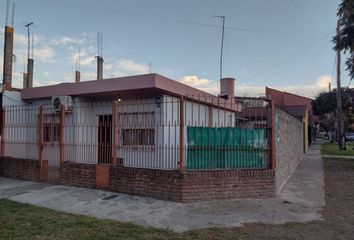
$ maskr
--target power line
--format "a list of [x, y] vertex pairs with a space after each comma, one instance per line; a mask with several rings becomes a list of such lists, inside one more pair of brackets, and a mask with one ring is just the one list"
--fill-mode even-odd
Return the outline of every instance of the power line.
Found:
[[[87, 5], [84, 5], [76, 3], [69, 2], [58, 0], [38, 0], [41, 1], [50, 2], [52, 3], [68, 5], [73, 6], [80, 8], [84, 8], [103, 11], [111, 13], [117, 15], [127, 15], [131, 16], [133, 14], [120, 11], [104, 8], [99, 8]], [[140, 15], [139, 18], [149, 18], [153, 20], [157, 20], [170, 21], [185, 24], [215, 28], [220, 28], [220, 26], [216, 25], [198, 22], [187, 20], [182, 19], [168, 18], [160, 16], [152, 15], [154, 16], [144, 15], [145, 16]], [[225, 29], [233, 30], [238, 31], [255, 33], [262, 34], [266, 34], [267, 32], [261, 30], [248, 28], [244, 28], [229, 26], [225, 26]]]
[[334, 32], [333, 30], [328, 33], [313, 41], [301, 49], [297, 51], [291, 55], [276, 63], [268, 67], [267, 67], [260, 71], [247, 78], [246, 81], [251, 79], [272, 69], [277, 67], [282, 64], [292, 59], [309, 48], [311, 47], [318, 42], [322, 40]]

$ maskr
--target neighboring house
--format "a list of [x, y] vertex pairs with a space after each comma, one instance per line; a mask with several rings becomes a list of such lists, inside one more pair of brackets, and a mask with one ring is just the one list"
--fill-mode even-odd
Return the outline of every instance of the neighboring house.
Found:
[[265, 92], [266, 94], [266, 98], [271, 99], [276, 105], [290, 114], [298, 118], [303, 122], [304, 138], [304, 152], [307, 152], [308, 148], [312, 141], [313, 137], [311, 127], [311, 123], [319, 121], [319, 117], [313, 114], [312, 109], [312, 99], [305, 97], [293, 94], [294, 93], [283, 92], [272, 88], [266, 87]]
[[248, 198], [271, 197], [280, 189], [301, 158], [303, 149], [296, 148], [303, 137], [301, 122], [285, 112], [274, 108], [267, 99], [255, 108], [242, 108], [242, 104], [234, 96], [234, 78], [221, 79], [220, 96], [215, 96], [157, 74], [142, 75], [73, 83], [65, 83], [43, 87], [27, 88], [20, 90], [12, 89], [2, 90], [1, 144], [0, 175], [24, 179], [46, 181], [70, 185], [102, 188], [116, 191], [179, 201], [188, 201], [230, 198]]

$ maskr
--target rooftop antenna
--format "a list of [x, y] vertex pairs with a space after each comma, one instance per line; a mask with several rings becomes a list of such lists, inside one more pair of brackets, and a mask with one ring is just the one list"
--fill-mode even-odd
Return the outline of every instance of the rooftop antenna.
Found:
[[78, 55], [76, 57], [76, 71], [80, 71], [80, 62], [81, 48], [79, 47], [78, 51]]
[[115, 75], [115, 65], [113, 63], [112, 68], [112, 76], [114, 79]]
[[15, 2], [13, 2], [12, 6], [12, 10], [11, 23], [12, 28], [14, 26], [14, 22], [15, 10]]
[[33, 31], [32, 33], [32, 41], [31, 45], [32, 43], [31, 50], [31, 58], [34, 59], [34, 37], [35, 33]]
[[101, 46], [100, 44], [101, 53], [100, 51], [100, 56], [103, 57], [103, 36], [104, 35], [100, 34], [101, 40], [100, 38], [100, 42]]
[[15, 8], [15, 3], [13, 2], [12, 6], [12, 10], [11, 23], [12, 28], [14, 26], [14, 22]]
[[5, 26], [8, 26], [8, 20], [9, 10], [10, 0], [7, 0], [6, 5], [6, 9], [5, 22]]
[[78, 61], [78, 71], [80, 71], [81, 67], [81, 48], [79, 47]]
[[97, 80], [103, 79], [103, 63], [104, 61], [102, 56], [103, 52], [103, 37], [101, 33], [99, 31], [97, 34], [97, 57], [96, 55], [97, 61]]
[[25, 27], [27, 27], [28, 39], [28, 49], [27, 56], [29, 60], [30, 57], [30, 31], [29, 27], [34, 24], [32, 23], [34, 22], [30, 22], [30, 23], [25, 24]]
[[150, 60], [148, 64], [148, 69], [149, 73], [152, 73], [152, 63]]
[[76, 58], [76, 63], [75, 78], [75, 83], [79, 83], [80, 81], [80, 74], [81, 76], [80, 69], [80, 61], [81, 49], [79, 46], [78, 56]]
[[220, 79], [222, 79], [222, 71], [223, 55], [223, 50], [224, 36], [224, 32], [225, 20], [225, 16], [221, 16], [215, 15], [212, 17], [220, 18], [222, 21], [222, 30], [221, 45], [220, 63]]
[[26, 54], [27, 53], [23, 52], [23, 65], [24, 63], [23, 68], [23, 72], [26, 72]]

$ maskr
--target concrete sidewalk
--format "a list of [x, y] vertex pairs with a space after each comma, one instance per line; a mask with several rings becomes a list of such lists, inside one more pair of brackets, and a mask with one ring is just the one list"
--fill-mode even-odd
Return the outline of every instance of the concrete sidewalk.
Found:
[[320, 211], [325, 204], [324, 197], [324, 187], [323, 162], [320, 153], [320, 145], [314, 145], [307, 154], [276, 198], [252, 200], [231, 200], [200, 202], [184, 204], [141, 197], [112, 192], [83, 188], [22, 181], [4, 178], [0, 178], [0, 198], [7, 198], [19, 202], [32, 204], [66, 212], [93, 216], [100, 218], [131, 222], [141, 225], [167, 229], [177, 232], [181, 232], [189, 230], [213, 227], [239, 227], [246, 223], [258, 222], [263, 223], [277, 224], [291, 222], [305, 222], [321, 219]]

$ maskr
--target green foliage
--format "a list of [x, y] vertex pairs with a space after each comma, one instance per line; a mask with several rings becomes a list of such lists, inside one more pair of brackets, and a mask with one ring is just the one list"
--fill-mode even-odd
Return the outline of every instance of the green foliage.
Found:
[[[336, 112], [337, 104], [336, 89], [334, 89], [330, 92], [321, 92], [312, 102], [312, 106], [314, 114], [321, 116], [322, 116], [327, 113], [334, 113]], [[341, 90], [342, 108], [344, 113], [347, 115], [351, 107], [353, 107], [354, 91], [342, 88]]]
[[314, 114], [322, 116], [326, 113], [330, 113], [335, 111], [337, 106], [336, 96], [336, 92], [334, 91], [330, 91], [332, 92], [321, 92], [312, 102], [312, 106]]
[[338, 34], [332, 39], [335, 45], [334, 50], [340, 50], [349, 51], [350, 55], [347, 59], [346, 62], [347, 67], [346, 70], [349, 71], [349, 75], [353, 80], [354, 76], [354, 0], [343, 0], [339, 6], [338, 13], [340, 30]]

